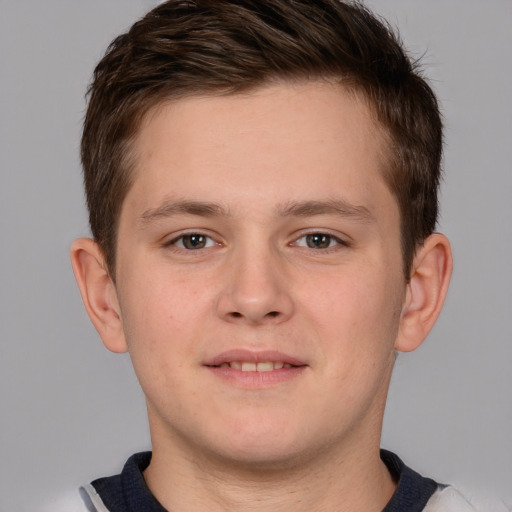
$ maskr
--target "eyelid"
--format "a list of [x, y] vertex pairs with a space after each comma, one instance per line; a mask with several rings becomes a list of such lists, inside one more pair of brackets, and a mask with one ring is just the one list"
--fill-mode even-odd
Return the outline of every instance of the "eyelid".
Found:
[[[299, 247], [303, 247], [317, 251], [326, 251], [334, 249], [339, 246], [344, 247], [349, 247], [351, 244], [347, 236], [343, 236], [338, 232], [334, 233], [327, 229], [307, 229], [309, 230], [302, 231], [297, 235], [294, 238], [290, 245]], [[305, 238], [311, 235], [324, 235], [329, 237], [337, 243], [335, 246], [331, 246], [323, 249], [313, 249], [308, 247], [304, 245], [298, 245], [298, 241]]]
[[[183, 247], [179, 247], [176, 243], [181, 239], [187, 236], [195, 235], [202, 236], [214, 242], [214, 243], [201, 249], [209, 249], [214, 246], [219, 246], [223, 244], [218, 240], [219, 238], [207, 230], [201, 229], [188, 229], [173, 234], [165, 238], [162, 244], [163, 247], [174, 247], [178, 250], [192, 252], [193, 250]], [[199, 251], [200, 249], [195, 249]]]
[[[197, 251], [211, 248], [215, 246], [221, 246], [225, 243], [220, 240], [220, 236], [206, 229], [189, 229], [176, 232], [166, 237], [162, 243], [162, 247], [175, 247], [177, 250], [189, 252], [193, 252], [193, 250], [178, 246], [177, 242], [188, 235], [196, 235], [203, 236], [214, 243], [206, 247], [197, 249]], [[292, 241], [287, 245], [311, 249], [304, 245], [298, 245], [298, 241], [310, 235], [324, 235], [329, 237], [337, 243], [333, 246], [322, 249], [312, 249], [323, 252], [334, 249], [339, 246], [344, 247], [348, 247], [352, 245], [349, 237], [338, 232], [333, 232], [328, 229], [315, 228], [317, 229], [307, 229], [300, 231], [294, 235]]]

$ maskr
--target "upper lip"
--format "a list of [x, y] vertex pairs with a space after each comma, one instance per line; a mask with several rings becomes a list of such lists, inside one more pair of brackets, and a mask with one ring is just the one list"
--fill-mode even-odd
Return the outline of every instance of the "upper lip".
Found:
[[235, 349], [231, 350], [225, 351], [203, 362], [205, 366], [219, 366], [224, 363], [230, 363], [235, 361], [259, 363], [260, 362], [280, 362], [294, 366], [305, 366], [306, 363], [294, 357], [279, 351], [271, 350], [267, 350], [259, 351], [243, 349]]

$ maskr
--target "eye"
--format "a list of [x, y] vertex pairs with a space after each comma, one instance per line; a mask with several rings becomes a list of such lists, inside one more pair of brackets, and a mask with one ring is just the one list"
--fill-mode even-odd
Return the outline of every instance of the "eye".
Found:
[[172, 240], [168, 245], [172, 245], [178, 248], [188, 250], [197, 250], [212, 247], [217, 244], [213, 239], [205, 235], [198, 233], [190, 233], [188, 234], [182, 235]]
[[334, 247], [338, 245], [346, 245], [343, 241], [336, 237], [332, 235], [324, 233], [319, 232], [317, 233], [312, 233], [302, 236], [293, 244], [300, 247], [305, 247], [313, 249], [328, 249]]

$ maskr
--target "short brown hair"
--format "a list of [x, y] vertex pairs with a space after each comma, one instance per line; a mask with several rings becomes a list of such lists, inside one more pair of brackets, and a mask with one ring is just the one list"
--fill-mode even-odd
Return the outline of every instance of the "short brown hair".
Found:
[[158, 6], [112, 42], [96, 68], [88, 91], [89, 102], [84, 124], [81, 152], [90, 224], [93, 236], [104, 252], [109, 270], [114, 278], [117, 227], [122, 204], [133, 180], [133, 158], [130, 149], [142, 119], [151, 108], [166, 100], [201, 94], [231, 94], [252, 89], [274, 80], [334, 79], [365, 97], [389, 139], [389, 158], [384, 177], [399, 205], [404, 271], [407, 278], [416, 248], [435, 229], [438, 212], [438, 191], [442, 150], [442, 123], [435, 95], [420, 73], [417, 64], [407, 56], [400, 41], [386, 23], [378, 19], [359, 3], [333, 0], [170, 0]]

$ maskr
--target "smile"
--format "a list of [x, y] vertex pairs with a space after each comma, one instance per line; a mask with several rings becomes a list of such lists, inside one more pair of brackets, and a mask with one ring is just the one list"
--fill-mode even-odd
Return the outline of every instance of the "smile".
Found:
[[205, 366], [249, 372], [267, 372], [277, 370], [306, 366], [305, 362], [287, 354], [277, 351], [271, 350], [257, 351], [242, 349], [234, 349], [219, 354], [212, 358], [208, 359], [203, 363]]
[[267, 372], [277, 370], [284, 368], [291, 368], [294, 366], [289, 363], [285, 363], [281, 361], [274, 361], [276, 362], [269, 361], [261, 362], [237, 361], [231, 362], [225, 362], [218, 366], [221, 368], [229, 368], [240, 371], [245, 372]]
[[243, 349], [227, 350], [207, 360], [203, 364], [211, 373], [233, 386], [245, 389], [266, 389], [297, 378], [305, 372], [310, 365], [306, 362], [288, 354], [273, 350], [258, 351]]

